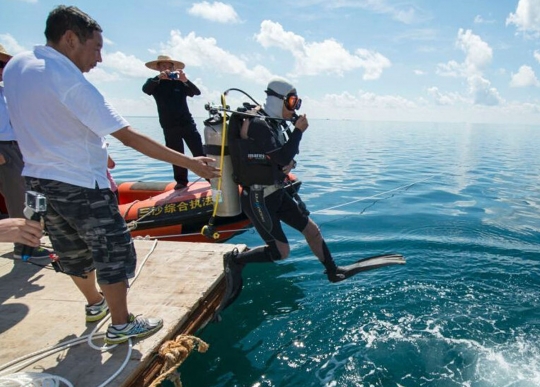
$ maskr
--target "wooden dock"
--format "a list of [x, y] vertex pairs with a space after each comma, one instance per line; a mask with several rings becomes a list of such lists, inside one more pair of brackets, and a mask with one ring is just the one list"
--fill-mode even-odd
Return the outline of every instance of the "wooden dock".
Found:
[[[30, 364], [19, 363], [13, 368], [6, 365], [27, 355], [89, 335], [99, 323], [86, 323], [84, 311], [85, 300], [68, 276], [12, 258], [12, 244], [0, 243], [0, 378], [19, 372], [45, 373], [59, 376], [68, 380], [75, 386], [94, 387], [100, 386], [119, 370], [127, 357], [129, 345], [125, 343], [105, 352], [93, 349], [85, 342], [65, 348]], [[208, 323], [221, 298], [224, 287], [222, 255], [236, 246], [241, 251], [245, 249], [244, 245], [136, 240], [135, 244], [138, 256], [138, 277], [133, 281], [128, 294], [128, 303], [131, 313], [149, 316], [158, 316], [164, 318], [164, 327], [155, 334], [144, 339], [134, 340], [131, 354], [123, 370], [106, 386], [119, 387], [149, 386], [158, 376], [164, 361], [158, 354], [159, 347], [166, 341], [175, 339], [178, 334], [194, 334]], [[96, 338], [93, 342], [98, 346], [103, 346], [103, 338]], [[97, 331], [103, 333], [108, 325], [108, 321]], [[193, 352], [192, 356], [205, 356]]]

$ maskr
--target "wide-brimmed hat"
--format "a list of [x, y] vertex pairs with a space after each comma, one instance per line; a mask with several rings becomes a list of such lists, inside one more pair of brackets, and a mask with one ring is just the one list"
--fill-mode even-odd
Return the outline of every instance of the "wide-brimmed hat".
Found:
[[145, 66], [153, 70], [159, 71], [158, 67], [157, 67], [160, 62], [166, 62], [171, 63], [173, 64], [175, 69], [183, 69], [185, 66], [185, 64], [179, 61], [174, 60], [168, 56], [166, 55], [159, 55], [157, 59], [158, 60], [151, 61], [146, 63]]
[[0, 60], [3, 61], [7, 62], [8, 60], [12, 58], [12, 55], [8, 54], [4, 47], [0, 44]]

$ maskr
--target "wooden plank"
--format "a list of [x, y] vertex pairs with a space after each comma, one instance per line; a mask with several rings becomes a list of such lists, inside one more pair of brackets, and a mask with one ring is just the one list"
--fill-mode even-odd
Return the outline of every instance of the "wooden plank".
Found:
[[[164, 318], [164, 327], [157, 333], [145, 339], [134, 341], [132, 353], [124, 369], [108, 386], [143, 386], [149, 384], [160, 372], [162, 361], [156, 353], [163, 342], [174, 339], [180, 333], [193, 334], [207, 323], [220, 300], [223, 288], [222, 255], [236, 246], [241, 251], [245, 249], [245, 245], [177, 242], [161, 242], [135, 240], [138, 257], [138, 267], [142, 267], [128, 294], [128, 304], [132, 313], [148, 316], [158, 316]], [[68, 276], [20, 261], [12, 259], [12, 244], [0, 244], [0, 366], [31, 353], [78, 338], [88, 335], [98, 323], [85, 323], [84, 314], [85, 301]], [[126, 357], [129, 346], [125, 343], [105, 352], [96, 351], [85, 343], [64, 349], [23, 368], [23, 372], [37, 372], [58, 375], [71, 381], [74, 385], [89, 386], [99, 386], [118, 370]], [[0, 377], [17, 370], [1, 369]], [[103, 339], [95, 339], [97, 345], [103, 345]], [[105, 332], [108, 321], [98, 331]]]

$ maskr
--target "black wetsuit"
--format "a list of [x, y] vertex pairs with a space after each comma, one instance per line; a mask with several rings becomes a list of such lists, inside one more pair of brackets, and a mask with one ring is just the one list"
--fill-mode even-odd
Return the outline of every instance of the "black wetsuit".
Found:
[[[243, 211], [249, 218], [261, 237], [270, 248], [271, 256], [259, 257], [258, 262], [281, 259], [275, 241], [287, 243], [287, 238], [281, 226], [281, 221], [302, 233], [308, 222], [308, 217], [301, 210], [296, 202], [282, 186], [287, 176], [281, 169], [288, 165], [299, 151], [299, 146], [302, 136], [302, 132], [295, 128], [287, 140], [284, 135], [278, 122], [256, 118], [250, 120], [247, 132], [247, 139], [240, 138], [240, 130], [244, 117], [234, 113], [229, 124], [229, 147], [233, 161], [234, 175], [236, 182], [242, 186], [241, 202]], [[252, 191], [259, 188], [264, 188], [264, 203], [260, 203], [252, 196]], [[263, 204], [266, 213], [262, 213], [260, 204]]]
[[[160, 124], [163, 130], [166, 146], [179, 152], [184, 154], [184, 140], [193, 156], [203, 156], [204, 152], [201, 138], [187, 104], [187, 97], [192, 97], [201, 94], [200, 90], [189, 79], [186, 83], [176, 80], [161, 80], [157, 77], [148, 79], [142, 88], [143, 92], [154, 97], [157, 105]], [[173, 165], [174, 178], [178, 184], [187, 185], [188, 181], [188, 172], [186, 168]]]
[[[267, 245], [240, 252], [236, 248], [224, 255], [224, 270], [226, 281], [225, 293], [221, 302], [215, 313], [214, 320], [219, 321], [221, 312], [235, 301], [243, 288], [242, 270], [247, 263], [273, 262], [283, 258], [276, 242], [288, 243], [287, 238], [282, 228], [281, 221], [300, 232], [305, 231], [309, 221], [308, 215], [282, 186], [286, 176], [282, 169], [290, 163], [299, 150], [299, 144], [302, 137], [302, 131], [295, 128], [287, 140], [282, 132], [278, 122], [261, 118], [250, 119], [247, 129], [247, 138], [241, 136], [243, 122], [245, 116], [235, 113], [230, 118], [227, 138], [229, 151], [233, 166], [233, 179], [243, 187], [241, 197], [242, 209]], [[310, 248], [315, 252], [312, 245], [317, 242], [321, 244], [315, 247], [317, 256], [325, 268], [325, 272], [330, 282], [339, 282], [364, 271], [386, 266], [406, 263], [400, 254], [383, 255], [365, 258], [344, 266], [337, 266], [325, 242], [317, 229], [317, 235], [311, 235]]]
[[261, 219], [258, 204], [253, 202], [250, 193], [253, 188], [249, 185], [242, 184], [242, 208], [263, 240], [269, 245], [277, 241], [287, 243], [287, 238], [281, 226], [281, 221], [302, 233], [307, 224], [308, 218], [299, 208], [297, 204], [282, 186], [287, 175], [281, 170], [290, 163], [298, 152], [302, 133], [299, 129], [295, 129], [287, 141], [276, 121], [266, 121], [262, 119], [252, 119], [247, 130], [248, 141], [252, 142], [252, 149], [256, 149], [266, 156], [267, 164], [263, 166], [256, 164], [251, 166], [247, 163], [247, 168], [255, 169], [257, 176], [265, 178], [259, 184], [267, 186], [266, 191], [277, 189], [264, 198], [264, 203], [270, 219], [270, 223]]

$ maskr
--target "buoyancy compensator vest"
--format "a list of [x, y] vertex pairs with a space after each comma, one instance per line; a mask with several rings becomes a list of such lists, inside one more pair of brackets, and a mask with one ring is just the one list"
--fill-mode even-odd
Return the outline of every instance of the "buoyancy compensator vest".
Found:
[[285, 175], [281, 170], [277, 164], [273, 163], [266, 153], [259, 147], [255, 141], [249, 138], [245, 139], [241, 137], [241, 130], [245, 119], [252, 121], [248, 124], [261, 126], [261, 130], [272, 130], [268, 126], [263, 117], [259, 118], [246, 118], [245, 115], [233, 113], [230, 117], [228, 131], [228, 141], [233, 170], [233, 178], [236, 183], [242, 186], [247, 187], [254, 185], [271, 185], [283, 182]]

